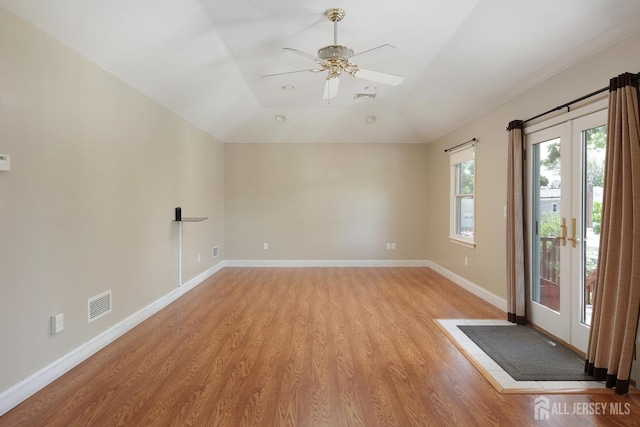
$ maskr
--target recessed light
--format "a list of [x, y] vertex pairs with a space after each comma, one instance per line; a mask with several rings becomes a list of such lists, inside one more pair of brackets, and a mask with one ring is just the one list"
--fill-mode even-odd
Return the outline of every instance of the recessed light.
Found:
[[286, 121], [286, 116], [282, 115], [283, 114], [279, 114], [275, 116], [275, 120], [278, 122], [282, 123], [282, 122]]
[[372, 124], [376, 122], [377, 121], [377, 117], [374, 115], [370, 115], [365, 117], [365, 122], [369, 124]]
[[295, 87], [291, 85], [283, 85], [281, 88], [284, 90], [291, 90], [295, 89]]

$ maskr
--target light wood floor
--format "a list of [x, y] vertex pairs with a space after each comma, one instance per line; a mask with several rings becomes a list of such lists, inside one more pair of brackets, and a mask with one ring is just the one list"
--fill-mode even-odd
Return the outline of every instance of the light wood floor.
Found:
[[[503, 318], [505, 314], [427, 268], [226, 268], [2, 417], [0, 426], [92, 426], [115, 425], [146, 426], [441, 426], [522, 426], [534, 424], [534, 395], [500, 395], [441, 332], [432, 319], [441, 318]], [[597, 414], [552, 414], [544, 425], [637, 425], [640, 415], [640, 396], [618, 396], [612, 393], [593, 395], [547, 395], [550, 402], [567, 412], [595, 409], [590, 403], [600, 402], [631, 413], [626, 415]]]

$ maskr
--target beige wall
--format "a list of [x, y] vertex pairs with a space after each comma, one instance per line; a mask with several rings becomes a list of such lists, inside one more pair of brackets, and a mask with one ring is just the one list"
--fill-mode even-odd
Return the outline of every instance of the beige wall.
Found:
[[[225, 237], [226, 259], [237, 260], [378, 260], [387, 259], [406, 260], [426, 260], [425, 215], [429, 207], [425, 144], [225, 144]], [[396, 251], [386, 250], [386, 243], [396, 243]], [[263, 250], [263, 243], [269, 243], [269, 250]]]
[[[177, 288], [177, 224], [172, 222], [174, 207], [182, 206], [186, 214], [211, 217], [207, 222], [184, 225], [184, 280], [190, 279], [214, 265], [210, 247], [223, 242], [223, 145], [51, 38], [0, 8], [0, 153], [11, 155], [11, 172], [0, 172], [0, 325], [0, 392]], [[113, 293], [113, 313], [87, 324], [87, 299], [110, 288]], [[55, 337], [49, 334], [49, 315], [62, 312], [65, 317], [65, 330]], [[202, 252], [201, 262], [197, 263], [197, 252]]]
[[[640, 71], [640, 32], [552, 78], [480, 118], [462, 126], [455, 131], [428, 145], [427, 169], [431, 204], [442, 208], [428, 210], [428, 255], [430, 260], [506, 299], [505, 245], [506, 235], [506, 225], [503, 213], [506, 202], [507, 147], [506, 126], [513, 119], [526, 119], [606, 86], [610, 78], [622, 73]], [[451, 243], [447, 239], [449, 215], [447, 207], [449, 192], [448, 184], [433, 185], [437, 183], [447, 183], [449, 179], [448, 156], [443, 150], [473, 137], [480, 139], [476, 147], [476, 234], [477, 246], [474, 251]], [[464, 257], [468, 257], [468, 266], [464, 266]]]

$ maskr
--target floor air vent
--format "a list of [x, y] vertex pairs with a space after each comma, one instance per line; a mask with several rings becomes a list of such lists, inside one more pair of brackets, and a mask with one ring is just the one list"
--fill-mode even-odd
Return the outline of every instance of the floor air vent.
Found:
[[108, 291], [93, 297], [88, 300], [88, 321], [89, 323], [111, 312], [112, 310], [111, 294], [111, 290]]

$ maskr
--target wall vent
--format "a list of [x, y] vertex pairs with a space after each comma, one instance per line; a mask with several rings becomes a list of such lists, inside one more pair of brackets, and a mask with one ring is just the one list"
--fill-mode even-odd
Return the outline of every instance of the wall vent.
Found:
[[111, 290], [107, 291], [102, 293], [89, 299], [88, 302], [88, 322], [90, 323], [95, 320], [111, 312], [112, 308]]
[[368, 98], [373, 99], [375, 98], [377, 94], [375, 93], [357, 93], [354, 95], [354, 99]]
[[214, 246], [212, 249], [212, 257], [215, 258], [219, 256], [219, 248], [218, 246]]

